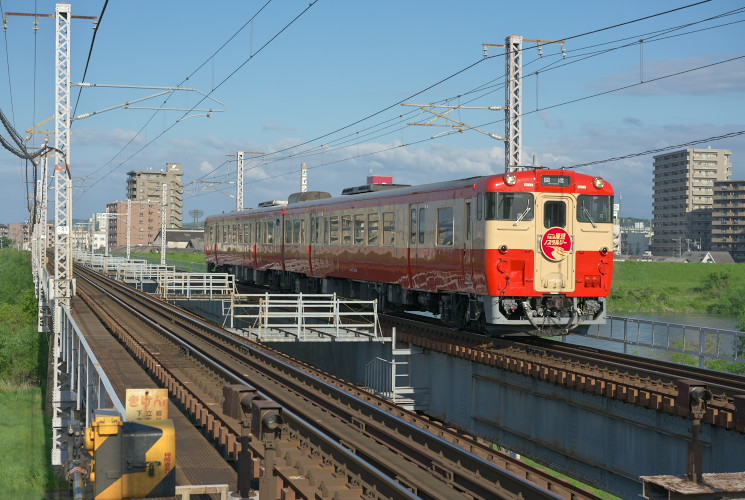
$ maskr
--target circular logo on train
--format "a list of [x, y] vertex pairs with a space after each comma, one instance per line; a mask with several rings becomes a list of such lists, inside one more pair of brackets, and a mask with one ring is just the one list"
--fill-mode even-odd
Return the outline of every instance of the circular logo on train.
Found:
[[554, 227], [547, 230], [542, 239], [541, 246], [543, 253], [549, 260], [556, 261], [561, 261], [570, 253], [572, 243], [570, 235], [562, 228]]

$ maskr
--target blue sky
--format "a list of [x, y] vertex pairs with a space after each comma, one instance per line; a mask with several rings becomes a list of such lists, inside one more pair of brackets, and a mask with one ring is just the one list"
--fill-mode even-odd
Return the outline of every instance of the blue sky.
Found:
[[[264, 200], [283, 199], [300, 188], [299, 169], [303, 161], [310, 167], [310, 189], [339, 193], [343, 187], [363, 184], [368, 173], [393, 176], [397, 183], [413, 184], [504, 172], [503, 143], [477, 132], [449, 133], [447, 128], [406, 125], [432, 117], [397, 102], [424, 104], [434, 102], [480, 106], [504, 105], [504, 59], [501, 49], [492, 48], [484, 60], [482, 43], [501, 43], [512, 33], [535, 39], [567, 39], [565, 61], [557, 45], [544, 45], [542, 59], [531, 43], [524, 44], [523, 160], [549, 167], [572, 166], [745, 130], [745, 6], [740, 1], [716, 0], [611, 29], [605, 28], [695, 3], [691, 2], [508, 2], [419, 0], [366, 2], [334, 0], [303, 1], [255, 0], [237, 2], [145, 1], [109, 2], [99, 28], [85, 81], [97, 84], [136, 86], [179, 86], [195, 88], [224, 104], [226, 111], [187, 118], [184, 111], [114, 110], [72, 123], [71, 169], [74, 180], [74, 218], [86, 218], [114, 200], [124, 200], [127, 171], [163, 168], [167, 162], [182, 162], [185, 174], [185, 221], [193, 208], [209, 214], [235, 209], [235, 190], [235, 152], [241, 150], [272, 154], [247, 162], [245, 205], [251, 207]], [[0, 107], [21, 133], [54, 114], [54, 19], [39, 18], [39, 31], [33, 32], [33, 18], [8, 16], [7, 29], [0, 37]], [[651, 217], [652, 154], [580, 169], [610, 179], [622, 199], [622, 216]], [[0, 222], [19, 222], [27, 218], [24, 162], [1, 149]], [[156, 93], [141, 89], [85, 88], [72, 90], [78, 116]], [[72, 81], [81, 83], [93, 33], [91, 21], [74, 20], [72, 30]], [[504, 111], [461, 110], [450, 116], [499, 135], [504, 133]], [[745, 134], [696, 146], [731, 149], [734, 179], [745, 179]], [[2, 12], [54, 13], [54, 3], [46, 1], [1, 0]], [[223, 108], [193, 92], [175, 92], [166, 106]], [[100, 16], [104, 0], [71, 2], [73, 15]], [[148, 104], [159, 108], [164, 96]]]

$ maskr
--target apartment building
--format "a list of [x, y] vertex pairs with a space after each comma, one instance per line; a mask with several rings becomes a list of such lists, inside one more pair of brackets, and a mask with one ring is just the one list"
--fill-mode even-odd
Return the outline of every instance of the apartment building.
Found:
[[167, 187], [167, 228], [179, 229], [183, 227], [183, 172], [181, 163], [167, 163], [165, 171], [140, 170], [128, 172], [126, 199], [139, 202], [161, 203], [164, 183]]
[[151, 244], [160, 231], [161, 225], [161, 208], [159, 203], [136, 201], [117, 201], [107, 204], [107, 236], [109, 249], [126, 245], [128, 232], [131, 246], [142, 246]]
[[708, 250], [712, 249], [712, 213], [714, 202], [714, 182], [729, 180], [731, 173], [731, 152], [727, 150], [707, 149], [687, 149], [664, 154], [654, 157], [653, 233], [651, 251], [654, 256], [679, 256], [685, 251]]
[[736, 262], [745, 262], [745, 180], [729, 180], [714, 183], [714, 194], [712, 216], [712, 250], [721, 251], [728, 251]]

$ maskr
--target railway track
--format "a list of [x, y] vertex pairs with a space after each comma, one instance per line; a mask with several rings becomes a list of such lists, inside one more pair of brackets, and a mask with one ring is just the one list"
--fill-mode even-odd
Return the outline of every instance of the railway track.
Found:
[[524, 498], [594, 498], [593, 494], [524, 464], [477, 441], [418, 415], [402, 410], [367, 392], [272, 350], [249, 342], [182, 310], [91, 271], [77, 267], [78, 294], [108, 327], [192, 415], [193, 420], [220, 444], [229, 459], [234, 459], [239, 450], [240, 423], [222, 413], [222, 387], [228, 384], [253, 385], [265, 398], [275, 400], [283, 409], [284, 428], [278, 443], [254, 439], [249, 446], [254, 457], [267, 460], [269, 455], [276, 456], [273, 467], [282, 489], [298, 498]]
[[676, 415], [688, 416], [688, 408], [677, 407], [678, 383], [685, 380], [693, 380], [706, 384], [713, 394], [713, 399], [709, 403], [704, 421], [710, 424], [745, 432], [745, 377], [700, 368], [597, 349], [571, 345], [541, 337], [523, 336], [496, 339], [452, 329], [430, 321], [422, 323], [422, 318], [396, 315], [381, 318], [381, 324], [398, 327], [398, 339], [414, 345], [492, 365], [554, 383]]

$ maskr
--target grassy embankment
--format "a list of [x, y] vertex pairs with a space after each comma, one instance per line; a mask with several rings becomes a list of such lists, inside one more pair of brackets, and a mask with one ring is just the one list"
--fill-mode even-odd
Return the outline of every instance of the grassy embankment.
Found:
[[28, 253], [5, 249], [0, 251], [0, 447], [0, 496], [7, 498], [40, 499], [45, 498], [45, 491], [59, 489], [65, 485], [55, 477], [50, 464], [50, 421], [44, 416], [44, 401], [47, 361], [47, 340], [45, 334], [37, 332], [36, 320], [37, 308]]
[[745, 311], [745, 265], [730, 264], [678, 263], [627, 261], [615, 263], [612, 292], [609, 302], [609, 309], [612, 313], [635, 312], [670, 313], [674, 312], [689, 313], [704, 313], [730, 315], [738, 315]]
[[[205, 263], [205, 257], [203, 253], [167, 253], [167, 259], [174, 260], [179, 260], [187, 262]], [[136, 258], [155, 259], [159, 261], [161, 254], [156, 252], [144, 253], [135, 253], [131, 253], [132, 258]]]

